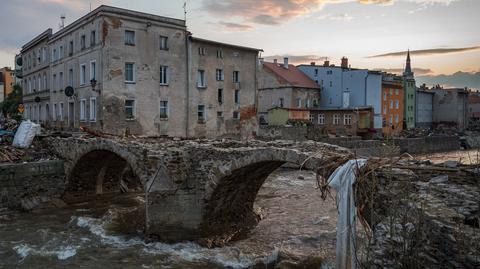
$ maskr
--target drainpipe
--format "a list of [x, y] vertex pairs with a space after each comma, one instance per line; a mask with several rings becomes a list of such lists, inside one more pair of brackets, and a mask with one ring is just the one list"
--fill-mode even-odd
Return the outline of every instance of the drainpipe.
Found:
[[185, 31], [185, 39], [186, 59], [186, 108], [185, 135], [187, 139], [189, 136], [189, 128], [190, 122], [189, 124], [190, 114], [190, 99], [189, 97], [190, 79], [190, 34], [188, 31]]

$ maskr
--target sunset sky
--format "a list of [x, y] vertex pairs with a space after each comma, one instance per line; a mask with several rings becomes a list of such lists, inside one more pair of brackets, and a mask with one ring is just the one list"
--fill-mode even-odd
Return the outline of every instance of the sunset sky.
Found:
[[[187, 27], [195, 36], [264, 49], [263, 56], [268, 59], [281, 58], [286, 55], [295, 63], [322, 62], [327, 56], [333, 64], [338, 64], [342, 56], [348, 57], [353, 68], [385, 69], [394, 72], [404, 68], [406, 49], [412, 50], [412, 64], [416, 74], [429, 78], [444, 78], [450, 76], [467, 75], [465, 86], [480, 88], [480, 10], [480, 1], [475, 0], [211, 0], [189, 0], [187, 4]], [[57, 31], [60, 14], [66, 14], [68, 24], [88, 12], [91, 4], [92, 10], [102, 4], [106, 4], [155, 14], [183, 19], [183, 0], [33, 0], [1, 0], [0, 17], [3, 26], [0, 30], [0, 66], [12, 66], [14, 55], [22, 45], [41, 32], [49, 27]]]

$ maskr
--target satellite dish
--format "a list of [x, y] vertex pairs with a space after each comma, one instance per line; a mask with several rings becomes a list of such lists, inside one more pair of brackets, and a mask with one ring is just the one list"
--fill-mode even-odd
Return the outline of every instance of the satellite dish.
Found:
[[34, 101], [37, 103], [39, 103], [41, 100], [39, 96], [38, 96], [34, 98]]
[[74, 95], [74, 91], [73, 87], [69, 86], [68, 85], [65, 89], [65, 95], [68, 97], [70, 97]]

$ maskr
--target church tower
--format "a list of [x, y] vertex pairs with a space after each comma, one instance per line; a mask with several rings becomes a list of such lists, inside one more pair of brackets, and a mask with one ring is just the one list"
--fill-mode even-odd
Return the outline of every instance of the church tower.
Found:
[[405, 69], [403, 75], [404, 84], [403, 82], [404, 90], [404, 117], [405, 125], [406, 129], [410, 129], [415, 128], [416, 114], [416, 88], [414, 76], [414, 72], [412, 72], [411, 63], [410, 52], [408, 49]]

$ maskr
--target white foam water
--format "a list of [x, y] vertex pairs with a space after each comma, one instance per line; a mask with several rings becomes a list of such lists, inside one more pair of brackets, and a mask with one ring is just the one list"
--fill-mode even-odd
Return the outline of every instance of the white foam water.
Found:
[[76, 255], [76, 248], [78, 247], [72, 246], [63, 246], [57, 249], [53, 250], [48, 250], [43, 247], [39, 249], [37, 249], [34, 247], [27, 244], [21, 244], [19, 245], [13, 247], [13, 248], [22, 259], [23, 259], [30, 255], [47, 256], [56, 256], [58, 260], [65, 260]]
[[138, 237], [127, 239], [122, 236], [108, 235], [104, 226], [112, 219], [107, 216], [101, 219], [86, 217], [76, 217], [77, 227], [86, 228], [93, 234], [101, 238], [102, 243], [122, 249], [137, 246], [143, 247], [143, 252], [156, 255], [167, 255], [174, 259], [190, 262], [208, 262], [235, 269], [247, 268], [259, 263], [267, 264], [278, 259], [278, 250], [276, 250], [266, 257], [259, 258], [258, 256], [244, 254], [237, 247], [226, 247], [214, 249], [204, 248], [197, 244], [191, 242], [183, 243], [169, 244], [157, 242], [155, 243], [145, 243], [142, 239]]

